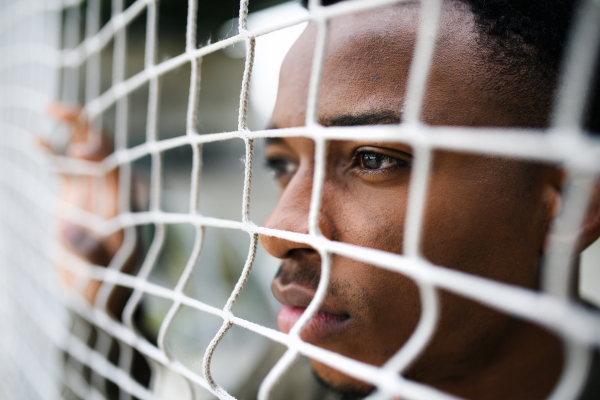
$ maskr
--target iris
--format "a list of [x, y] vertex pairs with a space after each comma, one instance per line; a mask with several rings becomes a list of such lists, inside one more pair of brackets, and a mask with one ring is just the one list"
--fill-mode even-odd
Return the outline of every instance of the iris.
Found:
[[365, 152], [360, 155], [361, 166], [366, 169], [372, 170], [383, 169], [391, 167], [397, 165], [399, 160], [393, 158], [385, 155], [372, 152]]

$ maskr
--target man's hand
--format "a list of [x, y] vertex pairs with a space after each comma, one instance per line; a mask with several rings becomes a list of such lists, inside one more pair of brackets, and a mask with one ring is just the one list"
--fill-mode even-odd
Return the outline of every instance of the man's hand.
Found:
[[[62, 184], [60, 195], [61, 207], [59, 215], [66, 216], [66, 208], [74, 207], [96, 215], [103, 219], [108, 220], [115, 217], [118, 213], [118, 185], [119, 173], [117, 168], [102, 176], [61, 174]], [[50, 113], [59, 123], [66, 124], [72, 136], [64, 150], [64, 156], [94, 162], [100, 162], [112, 152], [112, 144], [106, 135], [97, 133], [95, 137], [90, 125], [80, 109], [69, 107], [56, 103], [49, 108]], [[111, 260], [123, 243], [123, 231], [121, 230], [108, 236], [102, 236], [70, 221], [61, 218], [59, 226], [60, 240], [66, 249], [79, 258], [94, 265], [108, 266]], [[88, 280], [82, 284], [79, 276], [71, 269], [61, 266], [60, 272], [66, 285], [72, 289], [79, 289], [87, 300], [92, 304], [95, 300], [102, 282], [95, 280]], [[52, 152], [57, 153], [56, 149], [52, 149], [46, 142], [41, 144]]]

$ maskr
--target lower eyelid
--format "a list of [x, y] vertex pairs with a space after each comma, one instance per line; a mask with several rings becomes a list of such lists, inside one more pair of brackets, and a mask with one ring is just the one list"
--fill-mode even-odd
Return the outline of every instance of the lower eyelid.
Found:
[[360, 169], [360, 173], [377, 174], [388, 173], [400, 168], [403, 166], [396, 164], [393, 165], [388, 167], [386, 167], [379, 169], [364, 169], [366, 168]]
[[355, 173], [356, 173], [360, 176], [371, 177], [375, 178], [377, 176], [384, 176], [389, 174], [393, 174], [402, 172], [402, 170], [411, 170], [411, 165], [404, 161], [399, 159], [395, 159], [397, 162], [392, 165], [388, 167], [373, 170], [359, 167], [354, 169]]
[[[364, 151], [366, 152], [362, 152], [356, 153], [356, 154], [353, 158], [353, 162], [357, 162], [360, 163], [360, 158], [362, 155], [371, 153], [372, 154], [376, 154], [381, 156], [387, 161], [391, 161], [394, 165], [395, 166], [409, 166], [411, 165], [404, 160], [400, 158], [398, 158], [385, 154], [372, 151], [370, 152]], [[374, 171], [376, 170], [372, 170], [370, 171]], [[389, 168], [391, 167], [386, 167]]]

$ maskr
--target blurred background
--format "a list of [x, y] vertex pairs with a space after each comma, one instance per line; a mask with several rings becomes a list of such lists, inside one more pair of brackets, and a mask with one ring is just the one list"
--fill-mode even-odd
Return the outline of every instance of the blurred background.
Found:
[[[198, 133], [204, 134], [236, 131], [245, 52], [244, 43], [239, 43], [206, 56], [202, 59]], [[212, 370], [216, 382], [238, 398], [255, 399], [259, 384], [286, 348], [247, 330], [234, 326], [218, 346], [213, 359]], [[185, 290], [186, 294], [212, 306], [222, 308], [236, 284], [246, 260], [250, 241], [247, 233], [228, 229], [206, 228], [204, 247], [189, 284]], [[244, 163], [244, 143], [240, 138], [204, 145], [201, 184], [201, 213], [205, 216], [241, 221]], [[266, 129], [275, 101], [280, 66], [287, 51], [304, 28], [303, 24], [258, 37], [250, 93], [249, 129]], [[185, 306], [177, 317], [169, 333], [168, 348], [171, 354], [189, 368], [201, 375], [203, 352], [220, 327], [221, 319]], [[261, 245], [249, 280], [234, 309], [234, 315], [277, 330], [276, 317], [279, 306], [271, 294], [270, 285], [278, 267], [278, 261], [268, 256]], [[185, 135], [191, 67], [186, 64], [161, 77], [158, 140]], [[189, 209], [192, 156], [191, 147], [184, 146], [163, 153], [162, 209], [167, 212], [187, 213]], [[174, 288], [190, 256], [195, 235], [194, 228], [187, 224], [169, 224], [167, 228], [166, 243], [148, 280], [165, 288]], [[199, 0], [197, 42], [199, 47], [237, 34], [239, 0]], [[158, 31], [158, 64], [184, 53], [188, 0], [164, 0], [160, 3]], [[275, 206], [279, 190], [262, 163], [265, 144], [259, 139], [256, 144], [250, 218], [260, 226]], [[267, 27], [300, 17], [308, 12], [295, 1], [267, 0], [251, 0], [248, 29]], [[315, 383], [305, 358], [287, 374], [285, 384], [279, 385], [275, 399], [316, 399], [322, 391]], [[147, 83], [129, 95], [128, 147], [134, 147], [145, 142], [148, 99]], [[143, 71], [146, 36], [146, 15], [143, 11], [127, 29], [127, 79]], [[600, 306], [600, 242], [584, 253], [580, 287], [582, 298]], [[137, 319], [140, 329], [152, 343], [172, 302], [145, 294]], [[134, 161], [133, 193], [137, 212], [148, 209], [150, 156]], [[158, 399], [185, 399], [190, 397], [188, 384], [180, 377], [164, 369], [157, 377]], [[112, 40], [100, 53], [100, 94], [111, 88], [114, 50]], [[85, 36], [87, 1], [78, 10], [80, 21], [78, 34], [65, 30], [63, 40], [64, 47], [79, 45]], [[79, 89], [74, 97], [64, 94], [63, 101], [82, 106], [86, 97], [86, 64], [78, 68]], [[111, 137], [115, 131], [115, 109], [111, 106], [101, 118], [102, 129]], [[140, 228], [142, 254], [149, 245], [154, 234], [152, 225]], [[100, 28], [111, 19], [111, 0], [101, 0]], [[206, 391], [199, 390], [200, 398], [215, 398]], [[94, 346], [97, 338], [90, 336], [89, 346]], [[105, 388], [105, 398], [111, 398], [110, 390]], [[92, 371], [84, 371], [91, 380]], [[125, 8], [134, 3], [126, 0]]]
[[[244, 43], [239, 43], [202, 58], [198, 130], [201, 134], [236, 131], [245, 52]], [[223, 307], [237, 280], [247, 257], [249, 238], [244, 232], [207, 227], [203, 252], [185, 293], [212, 306]], [[285, 349], [249, 331], [234, 326], [217, 349], [213, 363], [213, 371], [216, 381], [231, 393], [243, 398], [253, 398], [262, 378]], [[204, 145], [201, 184], [201, 211], [203, 215], [241, 221], [244, 144], [240, 138]], [[266, 129], [275, 101], [280, 66], [287, 51], [304, 28], [303, 24], [259, 37], [257, 41], [256, 56], [250, 91], [249, 128], [253, 130]], [[171, 354], [200, 375], [203, 352], [221, 325], [220, 319], [196, 310], [183, 308], [177, 318], [168, 337]], [[279, 264], [260, 247], [250, 280], [234, 309], [235, 315], [275, 329], [278, 305], [271, 294], [270, 284]], [[190, 76], [189, 63], [162, 76], [159, 109], [159, 140], [185, 135]], [[167, 212], [186, 213], [189, 207], [191, 147], [185, 146], [164, 152], [162, 209]], [[191, 252], [194, 239], [194, 228], [185, 225], [168, 225], [166, 244], [149, 280], [166, 288], [174, 288]], [[197, 43], [198, 47], [237, 35], [239, 0], [199, 0]], [[160, 2], [157, 62], [162, 62], [185, 52], [187, 0], [170, 0]], [[265, 144], [257, 142], [250, 217], [256, 224], [261, 225], [275, 205], [279, 190], [262, 165]], [[297, 1], [251, 0], [248, 24], [250, 30], [295, 19], [307, 12]], [[148, 84], [130, 94], [129, 102], [128, 146], [132, 147], [145, 142], [148, 98]], [[143, 70], [146, 33], [146, 17], [144, 12], [127, 29], [127, 79]], [[595, 266], [600, 258], [600, 243], [584, 254], [581, 286], [582, 298], [600, 305], [600, 270]], [[139, 321], [149, 339], [153, 340], [171, 304], [164, 299], [145, 295]], [[145, 210], [148, 206], [150, 156], [134, 162], [134, 192], [137, 210]], [[315, 394], [302, 383], [312, 378], [305, 360], [286, 379], [298, 381], [302, 390], [290, 382], [281, 386], [279, 398], [313, 398]], [[161, 384], [163, 398], [185, 397], [186, 385], [177, 375], [166, 373]], [[113, 43], [101, 52], [101, 93], [111, 87]], [[103, 129], [110, 135], [114, 132], [114, 106], [102, 116]], [[102, 1], [101, 26], [111, 17], [111, 1]], [[80, 68], [80, 91], [78, 101], [81, 105], [85, 97], [85, 68]], [[145, 227], [142, 232], [143, 246], [148, 246], [153, 234], [152, 227]], [[79, 34], [84, 37], [84, 17]], [[85, 15], [85, 3], [81, 11]]]
[[[198, 132], [202, 134], [237, 131], [239, 102], [245, 61], [245, 43], [239, 43], [204, 57], [202, 61]], [[223, 308], [237, 281], [247, 258], [250, 241], [248, 235], [240, 231], [207, 227], [203, 250], [185, 294], [213, 306]], [[216, 349], [211, 370], [217, 383], [239, 398], [255, 398], [259, 383], [286, 348], [235, 325]], [[203, 145], [200, 211], [205, 216], [241, 221], [245, 150], [243, 139], [234, 139]], [[255, 61], [250, 92], [249, 129], [266, 129], [275, 102], [280, 66], [287, 52], [307, 24], [302, 24], [257, 38]], [[169, 334], [168, 348], [174, 357], [201, 376], [204, 351], [221, 326], [221, 319], [191, 308], [184, 308], [178, 315]], [[234, 308], [236, 316], [276, 329], [276, 316], [279, 306], [271, 293], [270, 286], [279, 264], [260, 247], [249, 281]], [[158, 140], [185, 135], [191, 68], [188, 63], [161, 77]], [[192, 156], [191, 147], [186, 145], [163, 153], [162, 209], [167, 212], [188, 213], [189, 208]], [[195, 229], [189, 224], [167, 225], [166, 243], [148, 281], [173, 289], [190, 256], [195, 238]], [[197, 43], [199, 47], [236, 35], [238, 31], [239, 0], [199, 0]], [[187, 0], [168, 0], [159, 3], [157, 64], [185, 52]], [[260, 226], [277, 203], [278, 187], [263, 165], [264, 143], [259, 139], [256, 144], [251, 209], [251, 219]], [[250, 30], [293, 20], [308, 13], [297, 1], [251, 0], [248, 22]], [[128, 148], [145, 143], [148, 99], [147, 83], [129, 96]], [[127, 29], [126, 80], [143, 70], [146, 35], [146, 16], [143, 12]], [[145, 294], [138, 318], [142, 330], [150, 341], [155, 341], [160, 326], [171, 305], [170, 301]], [[313, 399], [318, 386], [306, 383], [313, 380], [307, 361], [303, 359], [288, 377], [277, 398], [294, 399]], [[148, 208], [150, 160], [148, 156], [134, 162], [133, 182], [136, 211], [144, 211]], [[189, 388], [182, 378], [163, 370], [158, 387], [158, 398], [187, 398]], [[113, 41], [100, 52], [100, 93], [110, 89], [112, 80]], [[111, 137], [115, 131], [115, 109], [113, 105], [101, 118], [102, 130]], [[86, 64], [79, 68], [79, 99], [64, 99], [82, 105], [86, 97]], [[111, 18], [111, 1], [102, 1], [100, 27], [104, 26]], [[145, 226], [141, 228], [142, 248], [147, 249], [153, 237], [153, 226]], [[81, 7], [80, 40], [64, 37], [75, 44], [85, 37], [86, 4]], [[201, 398], [214, 398], [207, 391], [199, 390]]]

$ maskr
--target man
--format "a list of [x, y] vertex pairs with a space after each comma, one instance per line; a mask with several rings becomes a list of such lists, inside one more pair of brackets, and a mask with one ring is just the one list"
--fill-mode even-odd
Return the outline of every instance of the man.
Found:
[[[543, 128], [548, 126], [564, 39], [573, 7], [571, 2], [556, 1], [549, 7], [522, 2], [462, 1], [444, 1], [436, 50], [427, 85], [421, 118], [428, 125]], [[565, 171], [554, 166], [509, 158], [436, 150], [433, 155], [420, 251], [431, 263], [537, 291], [541, 264], [550, 227], [561, 210]], [[526, 321], [518, 320], [457, 295], [442, 291], [440, 320], [430, 344], [404, 374], [408, 378], [464, 398], [492, 400], [542, 399], [551, 394], [564, 364], [563, 343], [551, 333]], [[327, 127], [401, 123], [405, 91], [421, 13], [419, 2], [410, 2], [335, 18], [330, 22], [318, 109], [318, 122]], [[319, 226], [322, 233], [329, 239], [401, 254], [412, 165], [414, 161], [414, 150], [404, 143], [371, 141], [367, 136], [359, 141], [337, 140], [329, 142]], [[422, 308], [416, 283], [399, 274], [334, 254], [328, 293], [318, 313], [300, 335], [303, 340], [373, 365], [382, 365], [406, 342], [417, 325]], [[308, 138], [269, 139], [266, 159], [282, 189], [281, 198], [264, 227], [306, 234], [314, 168], [314, 143]], [[313, 297], [320, 278], [320, 255], [307, 245], [265, 235], [260, 238], [266, 250], [283, 261], [272, 287], [275, 296], [283, 305], [278, 317], [279, 328], [288, 333]], [[317, 27], [310, 25], [288, 54], [281, 71], [280, 88], [272, 122], [273, 128], [299, 127], [305, 124], [308, 88]], [[374, 388], [318, 362], [311, 361], [318, 378], [344, 398], [363, 397]], [[578, 238], [577, 253], [600, 237], [600, 195], [596, 193]], [[82, 231], [66, 240], [75, 248]]]
[[[532, 31], [541, 27], [530, 14], [518, 13], [519, 5], [507, 3], [446, 1], [443, 6], [439, 36], [426, 90], [421, 118], [425, 124], [479, 127], [548, 127], [559, 62], [572, 3], [561, 1], [556, 10], [534, 9], [533, 14], [546, 12], [545, 33]], [[550, 226], [561, 210], [565, 171], [553, 166], [507, 158], [438, 150], [434, 153], [425, 210], [421, 254], [435, 264], [534, 290], [539, 287], [540, 266]], [[542, 399], [550, 395], [564, 364], [562, 342], [550, 332], [449, 293], [442, 292], [440, 320], [434, 338], [404, 376], [467, 399]], [[420, 18], [420, 3], [411, 2], [335, 18], [329, 24], [317, 118], [324, 127], [401, 123], [406, 84]], [[320, 231], [330, 239], [401, 254], [413, 152], [410, 146], [402, 143], [370, 141], [367, 136], [359, 141], [334, 140], [329, 143], [320, 217]], [[408, 340], [420, 317], [419, 290], [414, 282], [399, 274], [334, 254], [328, 293], [318, 313], [300, 335], [303, 340], [373, 365], [382, 365]], [[269, 139], [266, 158], [282, 189], [280, 201], [264, 226], [274, 229], [308, 234], [308, 216], [314, 172], [314, 143], [308, 138]], [[263, 234], [262, 245], [283, 263], [272, 285], [274, 295], [283, 305], [278, 317], [279, 327], [287, 333], [313, 298], [319, 281], [321, 260], [318, 252], [306, 245]], [[316, 24], [310, 25], [289, 53], [281, 69], [279, 94], [272, 119], [273, 128], [299, 127], [305, 124], [308, 89], [317, 29]], [[349, 399], [368, 394], [374, 388], [318, 362], [311, 361], [318, 378]], [[578, 241], [578, 253], [598, 238], [600, 231], [600, 215], [597, 192]], [[561, 39], [548, 45], [550, 35]]]

